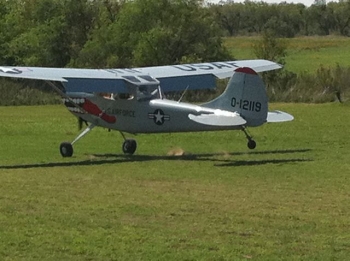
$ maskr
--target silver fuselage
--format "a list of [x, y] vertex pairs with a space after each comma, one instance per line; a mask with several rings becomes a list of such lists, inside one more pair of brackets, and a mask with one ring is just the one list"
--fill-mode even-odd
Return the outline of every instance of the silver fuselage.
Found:
[[[100, 108], [101, 113], [96, 115], [80, 111], [78, 109], [67, 106], [74, 115], [82, 119], [95, 125], [128, 133], [155, 133], [178, 132], [190, 132], [205, 131], [224, 130], [241, 129], [241, 126], [213, 126], [200, 124], [189, 119], [188, 115], [212, 114], [216, 110], [196, 105], [164, 99], [153, 99], [139, 100], [135, 98], [130, 100], [126, 99], [112, 99], [106, 98], [96, 95], [87, 95], [87, 97], [80, 97], [71, 98], [78, 104], [82, 104], [88, 100]], [[115, 122], [109, 122], [101, 117], [102, 113], [115, 118]]]

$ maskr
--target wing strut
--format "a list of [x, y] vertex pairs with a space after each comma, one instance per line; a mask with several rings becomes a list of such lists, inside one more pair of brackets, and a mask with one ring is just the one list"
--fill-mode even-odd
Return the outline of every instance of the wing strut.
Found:
[[47, 83], [59, 94], [66, 99], [68, 99], [71, 103], [74, 106], [85, 113], [89, 113], [88, 112], [84, 110], [84, 109], [74, 102], [74, 100], [60, 89], [57, 85], [50, 81], [46, 81], [46, 83]]

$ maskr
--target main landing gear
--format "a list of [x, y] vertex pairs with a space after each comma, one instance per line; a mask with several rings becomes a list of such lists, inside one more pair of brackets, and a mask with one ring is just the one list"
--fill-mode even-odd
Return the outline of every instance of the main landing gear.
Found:
[[252, 138], [250, 134], [248, 132], [245, 127], [242, 127], [242, 130], [246, 136], [246, 137], [248, 141], [247, 145], [249, 149], [255, 149], [256, 147], [256, 143]]
[[71, 157], [73, 154], [73, 147], [71, 143], [67, 142], [64, 142], [60, 144], [60, 152], [63, 158], [64, 157]]
[[[64, 157], [72, 157], [74, 151], [73, 148], [73, 144], [83, 137], [84, 136], [94, 128], [95, 126], [96, 125], [92, 124], [86, 128], [73, 142], [64, 142], [60, 144], [60, 152], [63, 158]], [[124, 141], [122, 147], [122, 151], [126, 154], [132, 155], [136, 151], [137, 145], [136, 140], [132, 139], [126, 139], [123, 133], [121, 131], [122, 137], [123, 135]]]
[[133, 155], [136, 150], [137, 146], [137, 145], [136, 141], [133, 139], [127, 139], [123, 142], [122, 149], [125, 154]]
[[93, 124], [91, 124], [71, 143], [67, 142], [64, 142], [60, 144], [60, 152], [63, 158], [64, 157], [70, 157], [72, 156], [74, 151], [73, 148], [73, 144], [83, 137], [84, 136], [94, 128], [96, 126]]
[[120, 132], [124, 140], [122, 147], [122, 149], [123, 153], [131, 155], [136, 151], [137, 145], [136, 140], [132, 139], [126, 139], [124, 134], [121, 132]]

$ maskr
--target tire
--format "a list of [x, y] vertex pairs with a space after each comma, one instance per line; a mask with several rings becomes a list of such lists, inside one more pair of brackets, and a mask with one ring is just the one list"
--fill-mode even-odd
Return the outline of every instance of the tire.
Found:
[[249, 149], [255, 149], [256, 147], [256, 142], [253, 140], [249, 140], [247, 145]]
[[136, 141], [133, 139], [126, 139], [123, 144], [122, 149], [125, 154], [129, 154], [130, 155], [134, 154], [135, 150], [136, 152], [137, 145]]
[[64, 157], [71, 157], [73, 154], [73, 147], [71, 143], [67, 142], [63, 142], [62, 144], [61, 142], [60, 148], [60, 152], [63, 158]]

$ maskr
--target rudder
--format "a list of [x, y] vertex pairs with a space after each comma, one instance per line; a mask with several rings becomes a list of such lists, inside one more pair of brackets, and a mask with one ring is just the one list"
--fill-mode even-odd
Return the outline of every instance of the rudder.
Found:
[[244, 67], [236, 69], [225, 90], [219, 97], [201, 106], [212, 108], [225, 110], [239, 113], [247, 122], [246, 126], [252, 126], [252, 127], [261, 125], [266, 122], [268, 111], [268, 100], [264, 83], [257, 73], [251, 68]]

